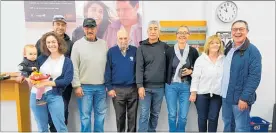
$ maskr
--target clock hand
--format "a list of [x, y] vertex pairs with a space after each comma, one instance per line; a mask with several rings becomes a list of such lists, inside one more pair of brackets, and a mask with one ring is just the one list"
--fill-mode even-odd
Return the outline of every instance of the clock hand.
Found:
[[223, 8], [226, 13], [227, 11], [227, 9], [225, 8]]

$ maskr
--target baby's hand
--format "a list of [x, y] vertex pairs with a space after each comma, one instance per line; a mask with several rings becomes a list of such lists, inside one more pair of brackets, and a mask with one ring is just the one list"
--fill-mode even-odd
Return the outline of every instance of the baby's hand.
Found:
[[21, 83], [26, 79], [22, 76], [18, 76], [17, 78], [16, 76], [16, 82]]
[[24, 79], [26, 80], [28, 84], [30, 89], [33, 87], [31, 86], [35, 86], [34, 85], [32, 80], [28, 78]]
[[36, 67], [32, 67], [32, 71], [37, 71], [37, 68]]

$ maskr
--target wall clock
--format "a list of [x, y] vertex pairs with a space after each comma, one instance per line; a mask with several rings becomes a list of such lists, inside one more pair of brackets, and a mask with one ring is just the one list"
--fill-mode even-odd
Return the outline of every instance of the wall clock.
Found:
[[226, 1], [222, 3], [217, 7], [216, 14], [217, 16], [222, 22], [227, 23], [232, 22], [237, 16], [238, 7], [237, 6], [234, 2], [230, 1]]

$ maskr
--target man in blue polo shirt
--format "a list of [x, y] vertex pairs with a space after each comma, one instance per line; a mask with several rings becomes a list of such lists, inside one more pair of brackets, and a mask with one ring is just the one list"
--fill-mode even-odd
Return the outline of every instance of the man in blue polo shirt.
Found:
[[128, 127], [127, 132], [136, 132], [136, 120], [137, 114], [138, 98], [138, 94], [135, 82], [135, 76], [136, 52], [137, 48], [134, 46], [128, 44], [129, 40], [128, 34], [125, 29], [120, 29], [117, 33], [117, 45], [116, 45], [109, 49], [107, 56], [107, 60], [105, 72], [105, 84], [108, 90], [108, 95], [112, 98], [115, 111], [116, 115], [117, 131], [120, 132], [125, 132], [125, 129], [126, 111], [127, 113], [128, 122], [127, 127]]

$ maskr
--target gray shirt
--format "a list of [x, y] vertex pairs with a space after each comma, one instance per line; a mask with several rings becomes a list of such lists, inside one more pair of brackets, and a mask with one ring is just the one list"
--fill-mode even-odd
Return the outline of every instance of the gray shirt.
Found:
[[87, 41], [84, 37], [74, 43], [71, 56], [72, 63], [73, 61], [74, 73], [74, 77], [72, 83], [73, 88], [80, 87], [82, 83], [83, 84], [103, 84], [104, 82], [104, 76], [106, 61], [106, 57], [108, 49], [107, 45], [105, 41], [101, 39], [97, 39], [97, 41], [93, 42]]

